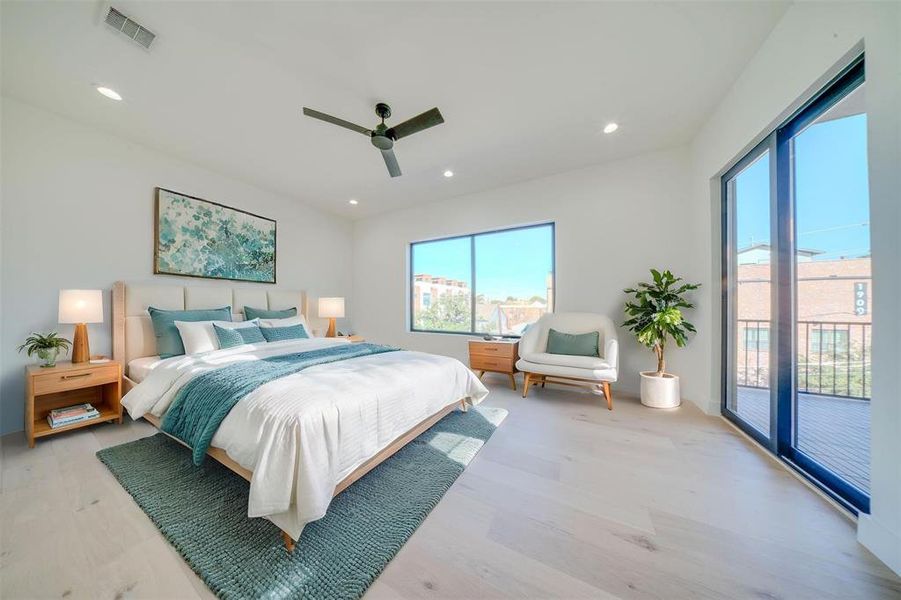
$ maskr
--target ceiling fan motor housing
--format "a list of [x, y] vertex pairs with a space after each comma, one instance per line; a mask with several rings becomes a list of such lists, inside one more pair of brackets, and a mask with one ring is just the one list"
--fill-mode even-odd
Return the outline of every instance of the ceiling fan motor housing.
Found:
[[390, 137], [384, 133], [380, 133], [373, 131], [371, 138], [371, 142], [373, 145], [381, 150], [388, 150], [392, 148], [394, 144], [394, 140]]
[[390, 106], [384, 103], [377, 103], [375, 110], [376, 114], [382, 119], [382, 123], [375, 127], [371, 134], [371, 143], [381, 150], [389, 150], [393, 147], [394, 141], [393, 137], [383, 121], [391, 116], [391, 111]]

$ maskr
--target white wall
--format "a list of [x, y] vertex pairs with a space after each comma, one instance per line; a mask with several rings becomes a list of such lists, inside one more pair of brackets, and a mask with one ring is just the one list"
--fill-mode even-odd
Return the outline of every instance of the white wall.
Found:
[[[679, 148], [459, 197], [450, 202], [433, 203], [357, 221], [354, 230], [354, 286], [356, 302], [352, 319], [361, 333], [380, 342], [453, 356], [466, 361], [468, 335], [409, 333], [407, 323], [407, 254], [410, 241], [546, 221], [556, 222], [556, 311], [592, 311], [610, 315], [618, 324], [622, 322], [623, 289], [649, 277], [648, 268], [668, 268], [691, 281], [707, 280], [696, 245], [690, 238], [687, 189], [690, 164], [686, 148]], [[683, 376], [683, 397], [707, 405], [706, 388], [698, 384], [708, 379], [702, 357], [691, 357], [699, 351], [691, 343], [684, 349], [673, 349], [669, 356], [669, 369]], [[621, 380], [615, 389], [638, 393], [638, 371], [655, 367], [653, 353], [641, 347], [621, 328]]]
[[[891, 567], [901, 573], [901, 420], [901, 327], [897, 312], [901, 288], [901, 249], [897, 233], [901, 230], [901, 88], [901, 3], [798, 3], [790, 8], [699, 133], [692, 146], [693, 178], [690, 186], [699, 222], [706, 222], [715, 235], [704, 236], [704, 254], [710, 282], [719, 280], [719, 199], [716, 181], [721, 172], [828, 80], [862, 41], [866, 51], [866, 92], [874, 289], [873, 308], [873, 346], [871, 515], [862, 515], [859, 522], [859, 539]], [[719, 289], [710, 285], [708, 301], [702, 304], [704, 326], [698, 340], [712, 365], [719, 364]], [[708, 413], [719, 414], [719, 368], [710, 369]]]
[[107, 320], [103, 325], [89, 325], [92, 354], [111, 352], [109, 289], [115, 280], [154, 281], [162, 284], [188, 281], [196, 285], [250, 285], [153, 275], [153, 197], [157, 185], [264, 215], [278, 221], [278, 287], [306, 289], [314, 300], [319, 296], [348, 296], [348, 311], [352, 311], [351, 248], [352, 227], [349, 221], [321, 213], [287, 197], [264, 191], [17, 101], [4, 97], [0, 106], [2, 181], [2, 271], [0, 283], [3, 318], [0, 334], [0, 433], [23, 430], [23, 368], [27, 360], [15, 350], [29, 332], [58, 329], [68, 337], [73, 326], [57, 325], [57, 295], [60, 288], [100, 288], [106, 290], [104, 298]]

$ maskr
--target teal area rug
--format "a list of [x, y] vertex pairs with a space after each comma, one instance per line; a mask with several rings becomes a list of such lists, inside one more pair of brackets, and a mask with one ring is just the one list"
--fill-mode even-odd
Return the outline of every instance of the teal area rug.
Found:
[[359, 599], [438, 502], [508, 413], [502, 408], [474, 408], [466, 413], [452, 412], [335, 498], [324, 518], [307, 525], [293, 553], [284, 550], [279, 529], [267, 520], [246, 518], [249, 483], [211, 459], [195, 467], [190, 451], [161, 433], [96, 453], [164, 535], [215, 594], [223, 598]]

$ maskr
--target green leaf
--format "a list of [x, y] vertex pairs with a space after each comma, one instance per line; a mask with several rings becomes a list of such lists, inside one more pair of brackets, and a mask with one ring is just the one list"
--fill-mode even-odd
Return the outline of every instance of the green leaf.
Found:
[[683, 279], [675, 276], [670, 270], [661, 271], [651, 268], [650, 272], [653, 279], [653, 283], [641, 282], [634, 287], [623, 290], [632, 297], [624, 303], [624, 311], [627, 317], [622, 326], [633, 333], [640, 344], [652, 349], [659, 346], [662, 353], [668, 339], [672, 339], [678, 347], [683, 347], [687, 342], [688, 333], [696, 333], [695, 327], [684, 319], [681, 309], [692, 309], [695, 305], [684, 297], [685, 293], [698, 289], [700, 284], [681, 283]]

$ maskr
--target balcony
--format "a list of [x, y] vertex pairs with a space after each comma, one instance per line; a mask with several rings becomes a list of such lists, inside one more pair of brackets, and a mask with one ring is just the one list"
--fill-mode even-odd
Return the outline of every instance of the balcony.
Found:
[[[863, 491], [869, 492], [870, 442], [870, 409], [868, 401], [837, 396], [799, 393], [797, 403], [798, 417], [797, 448]], [[739, 386], [736, 411], [741, 417], [763, 432], [768, 432], [770, 404], [770, 389]]]
[[[856, 322], [823, 322], [799, 321], [796, 340], [798, 350], [796, 378], [797, 392], [796, 447], [861, 490], [869, 493], [871, 361], [871, 324]], [[765, 433], [769, 430], [770, 399], [769, 380], [769, 322], [753, 320], [738, 320], [739, 335], [736, 413], [756, 428]]]

